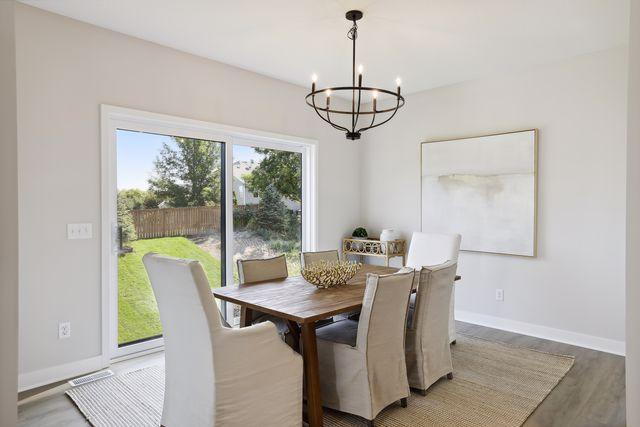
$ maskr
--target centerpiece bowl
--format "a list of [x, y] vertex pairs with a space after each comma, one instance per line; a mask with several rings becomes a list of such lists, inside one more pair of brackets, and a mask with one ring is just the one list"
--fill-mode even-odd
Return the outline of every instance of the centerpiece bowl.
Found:
[[350, 279], [354, 277], [357, 272], [363, 265], [352, 261], [336, 261], [332, 262], [324, 261], [319, 261], [301, 269], [301, 274], [306, 280], [319, 288], [330, 288], [346, 284]]

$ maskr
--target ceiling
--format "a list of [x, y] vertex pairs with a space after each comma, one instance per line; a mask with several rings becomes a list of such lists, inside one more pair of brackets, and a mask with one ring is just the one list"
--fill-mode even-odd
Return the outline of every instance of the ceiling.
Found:
[[361, 9], [365, 16], [359, 23], [358, 62], [364, 64], [364, 83], [394, 89], [396, 77], [402, 76], [404, 94], [562, 59], [568, 57], [627, 44], [629, 0], [271, 0], [21, 0], [27, 4], [82, 21], [300, 85], [309, 86], [312, 73], [319, 75], [319, 86], [350, 84], [351, 45], [346, 35], [350, 25], [343, 16], [348, 9]]

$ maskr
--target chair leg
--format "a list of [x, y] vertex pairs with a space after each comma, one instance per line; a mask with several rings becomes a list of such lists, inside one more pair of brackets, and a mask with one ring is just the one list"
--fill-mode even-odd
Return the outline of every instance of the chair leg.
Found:
[[451, 372], [449, 373], [448, 373], [446, 377], [447, 377], [448, 380], [452, 380], [453, 378], [453, 373]]
[[423, 390], [419, 390], [419, 392], [422, 396], [426, 396], [427, 394], [427, 390], [425, 389]]
[[374, 420], [365, 420], [366, 422], [367, 427], [374, 427]]
[[407, 406], [407, 398], [403, 398], [401, 399], [400, 400], [400, 404], [402, 408], [406, 408]]

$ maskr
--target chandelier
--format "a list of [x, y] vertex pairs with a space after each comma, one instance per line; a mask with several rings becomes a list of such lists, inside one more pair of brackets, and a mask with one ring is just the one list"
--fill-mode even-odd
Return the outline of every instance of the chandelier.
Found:
[[[348, 39], [352, 40], [352, 86], [345, 86], [316, 89], [317, 76], [313, 74], [311, 91], [306, 97], [306, 103], [313, 108], [320, 118], [336, 129], [346, 132], [346, 138], [350, 140], [359, 140], [362, 132], [383, 125], [394, 117], [398, 109], [405, 105], [405, 100], [401, 93], [401, 78], [396, 78], [397, 90], [393, 91], [362, 85], [363, 75], [363, 68], [361, 64], [358, 68], [358, 73], [356, 79], [356, 42], [358, 34], [357, 21], [363, 17], [363, 13], [357, 9], [346, 12], [346, 19], [352, 22], [352, 26], [347, 34]], [[351, 98], [351, 108], [340, 109], [331, 106], [331, 95], [339, 92], [344, 93]], [[377, 105], [380, 94], [384, 94], [385, 98], [392, 98], [379, 110]], [[350, 120], [341, 120], [341, 124], [335, 122], [336, 115], [350, 116]], [[371, 101], [371, 108], [366, 110], [362, 109], [362, 104]]]

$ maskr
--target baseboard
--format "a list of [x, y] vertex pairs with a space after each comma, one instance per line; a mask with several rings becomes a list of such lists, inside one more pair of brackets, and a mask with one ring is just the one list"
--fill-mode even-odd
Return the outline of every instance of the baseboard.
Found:
[[82, 375], [105, 368], [104, 362], [102, 356], [98, 356], [60, 365], [51, 367], [31, 372], [23, 373], [19, 375], [18, 391], [21, 392], [38, 387], [69, 379], [78, 376]]
[[625, 355], [625, 342], [584, 334], [529, 323], [487, 315], [461, 310], [455, 310], [455, 316], [456, 320], [464, 322], [493, 328], [535, 337], [559, 342], [623, 356]]

